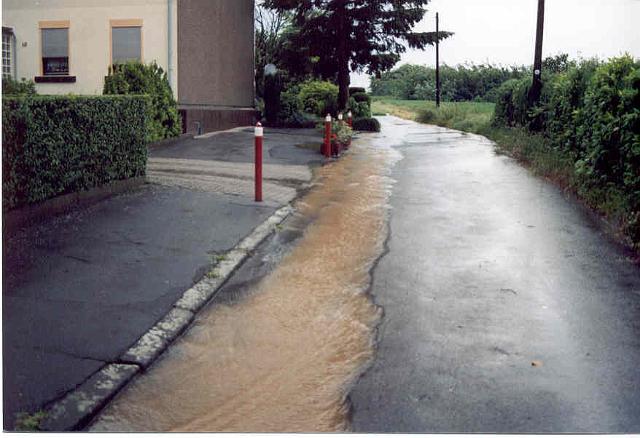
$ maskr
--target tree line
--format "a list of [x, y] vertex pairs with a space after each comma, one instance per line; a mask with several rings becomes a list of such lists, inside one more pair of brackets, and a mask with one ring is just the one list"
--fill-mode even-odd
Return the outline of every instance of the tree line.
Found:
[[[531, 76], [533, 68], [525, 66], [511, 66], [507, 67], [488, 63], [482, 64], [467, 63], [462, 65], [452, 66], [445, 65], [441, 67], [441, 96], [443, 100], [452, 102], [471, 101], [497, 102], [499, 95], [498, 90], [500, 86], [508, 80], [525, 78]], [[404, 100], [435, 100], [436, 90], [436, 68], [419, 65], [406, 64], [388, 72], [370, 78], [371, 93], [376, 96], [386, 96]], [[560, 54], [545, 59], [543, 63], [543, 71], [550, 73], [560, 73], [569, 69], [575, 62], [571, 61], [568, 54]]]

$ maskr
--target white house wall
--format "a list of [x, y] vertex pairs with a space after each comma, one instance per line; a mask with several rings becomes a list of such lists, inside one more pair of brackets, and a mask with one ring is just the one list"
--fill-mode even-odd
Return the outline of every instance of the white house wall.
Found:
[[[110, 20], [127, 19], [135, 19], [142, 20], [142, 56], [145, 63], [156, 61], [163, 69], [168, 70], [168, 11], [167, 0], [2, 0], [3, 25], [14, 28], [17, 44], [17, 78], [32, 79], [41, 75], [41, 42], [39, 21], [69, 20], [69, 75], [76, 77], [76, 83], [39, 83], [36, 88], [40, 94], [101, 94], [110, 61]], [[171, 84], [175, 94], [178, 88], [177, 47], [177, 0], [173, 0], [172, 20], [173, 24], [173, 51]]]

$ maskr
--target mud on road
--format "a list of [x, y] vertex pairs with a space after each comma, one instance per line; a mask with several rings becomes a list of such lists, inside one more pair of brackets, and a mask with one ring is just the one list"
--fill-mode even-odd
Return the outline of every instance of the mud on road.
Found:
[[373, 264], [382, 253], [387, 231], [388, 201], [393, 181], [388, 176], [398, 153], [384, 145], [380, 137], [357, 142], [343, 159], [319, 169], [314, 188], [296, 203], [297, 215], [289, 222], [309, 224], [296, 242], [270, 272], [237, 299], [215, 302], [203, 312], [191, 330], [146, 374], [137, 380], [99, 417], [92, 431], [144, 431], [321, 432], [344, 431], [349, 428], [347, 396], [351, 387], [370, 362], [374, 354], [374, 333], [382, 314], [367, 294], [371, 282], [370, 273]]

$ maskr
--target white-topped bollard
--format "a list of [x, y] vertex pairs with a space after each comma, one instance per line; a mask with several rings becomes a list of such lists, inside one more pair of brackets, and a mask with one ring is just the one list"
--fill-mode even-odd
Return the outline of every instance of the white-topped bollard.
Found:
[[332, 118], [330, 114], [328, 114], [325, 119], [325, 137], [323, 147], [323, 155], [328, 158], [331, 156], [331, 140], [332, 128], [331, 126], [332, 122]]
[[255, 128], [254, 135], [255, 133], [255, 202], [262, 202], [263, 200], [262, 188], [263, 168], [263, 145], [264, 129], [259, 121]]

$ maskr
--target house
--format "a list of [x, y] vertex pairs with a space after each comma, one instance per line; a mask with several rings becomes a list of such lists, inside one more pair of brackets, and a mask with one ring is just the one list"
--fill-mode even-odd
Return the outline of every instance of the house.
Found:
[[254, 0], [2, 0], [2, 61], [3, 75], [34, 80], [39, 94], [101, 94], [109, 66], [118, 62], [136, 60], [146, 63], [154, 61], [166, 71], [183, 119], [185, 132], [205, 132], [252, 124], [254, 117]]

